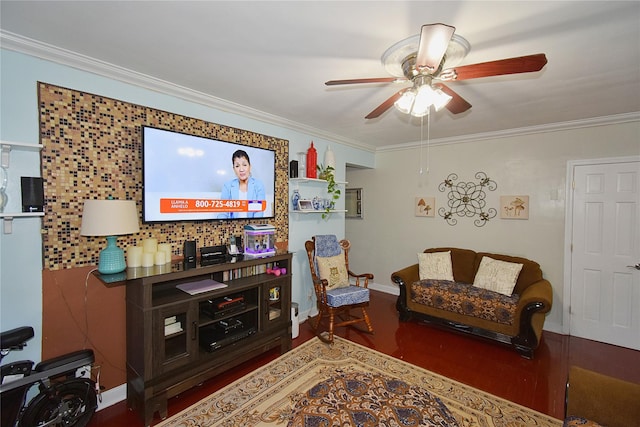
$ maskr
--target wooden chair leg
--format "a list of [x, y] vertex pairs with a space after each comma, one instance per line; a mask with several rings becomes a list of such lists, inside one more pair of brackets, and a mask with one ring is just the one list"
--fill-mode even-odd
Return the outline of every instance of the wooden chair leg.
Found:
[[333, 311], [330, 311], [329, 316], [329, 342], [333, 343], [334, 339], [334, 325], [335, 315]]
[[314, 331], [317, 331], [320, 325], [320, 324], [322, 317], [322, 310], [319, 310], [315, 320], [315, 324], [313, 327]]
[[370, 319], [366, 310], [363, 306], [362, 309], [363, 317], [368, 329], [368, 332], [372, 333], [374, 332], [373, 329]]
[[[322, 331], [320, 327], [323, 317], [331, 317], [332, 313], [328, 312], [321, 308], [320, 308], [319, 312], [314, 320], [310, 321], [310, 324], [316, 336], [322, 341], [329, 344], [333, 344], [333, 336], [332, 332]], [[330, 321], [330, 330], [333, 325]]]

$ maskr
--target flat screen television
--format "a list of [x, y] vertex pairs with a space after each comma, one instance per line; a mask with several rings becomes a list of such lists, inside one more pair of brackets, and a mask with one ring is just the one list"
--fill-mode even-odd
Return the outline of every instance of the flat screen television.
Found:
[[[153, 127], [144, 126], [142, 130], [143, 144], [143, 222], [201, 221], [252, 218], [274, 218], [275, 190], [275, 150], [252, 147]], [[237, 155], [241, 155], [235, 167], [232, 160]], [[242, 162], [248, 156], [250, 171], [246, 170], [246, 162]], [[242, 178], [246, 186], [239, 183]]]

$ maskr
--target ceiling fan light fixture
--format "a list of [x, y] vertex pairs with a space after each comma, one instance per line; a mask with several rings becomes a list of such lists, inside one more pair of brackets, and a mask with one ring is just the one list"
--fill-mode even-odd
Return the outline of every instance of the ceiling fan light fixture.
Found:
[[428, 114], [431, 106], [436, 99], [436, 95], [434, 90], [432, 89], [430, 85], [423, 85], [418, 88], [413, 107], [411, 111], [411, 115], [418, 117], [422, 117]]
[[433, 104], [435, 111], [439, 111], [447, 105], [452, 98], [453, 97], [445, 93], [440, 89], [436, 89], [435, 91], [434, 100]]
[[414, 89], [410, 88], [404, 92], [400, 98], [396, 102], [395, 100], [394, 106], [402, 113], [406, 114], [410, 114], [416, 98], [416, 94]]
[[393, 104], [402, 114], [409, 114], [415, 117], [422, 117], [429, 114], [432, 105], [436, 112], [443, 108], [453, 98], [444, 92], [439, 88], [435, 89], [430, 85], [431, 79], [425, 76], [418, 76], [414, 82], [414, 87], [410, 88], [403, 92], [399, 99]]

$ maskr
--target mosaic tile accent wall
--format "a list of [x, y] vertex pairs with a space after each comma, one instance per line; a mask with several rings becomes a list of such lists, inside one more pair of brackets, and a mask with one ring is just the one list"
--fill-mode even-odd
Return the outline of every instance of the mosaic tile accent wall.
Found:
[[105, 199], [111, 196], [115, 199], [135, 200], [139, 211], [142, 207], [142, 147], [141, 126], [147, 125], [240, 144], [276, 150], [276, 195], [275, 218], [259, 220], [210, 221], [140, 224], [141, 230], [138, 234], [118, 237], [118, 245], [122, 248], [141, 243], [141, 239], [156, 237], [159, 243], [171, 243], [174, 256], [181, 256], [184, 240], [197, 240], [197, 247], [225, 244], [232, 235], [242, 235], [246, 223], [269, 223], [276, 227], [276, 242], [288, 241], [288, 141], [243, 130], [229, 127], [75, 90], [39, 83], [38, 87], [42, 168], [42, 175], [45, 179], [45, 214], [43, 222], [44, 268], [52, 270], [97, 265], [99, 252], [105, 247], [106, 239], [80, 236], [82, 207], [84, 199]]

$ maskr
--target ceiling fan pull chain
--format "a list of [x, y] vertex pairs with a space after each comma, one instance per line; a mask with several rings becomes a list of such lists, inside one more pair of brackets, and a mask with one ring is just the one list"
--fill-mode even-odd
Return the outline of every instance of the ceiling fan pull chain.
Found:
[[426, 170], [427, 174], [429, 173], [430, 157], [430, 115], [431, 117], [430, 111], [428, 115], [427, 113], [427, 151]]
[[422, 175], [423, 173], [423, 167], [422, 169], [423, 161], [423, 143], [424, 139], [423, 136], [424, 120], [424, 116], [419, 117], [421, 121], [420, 130], [420, 151], [419, 166], [420, 166], [419, 170], [419, 174]]

